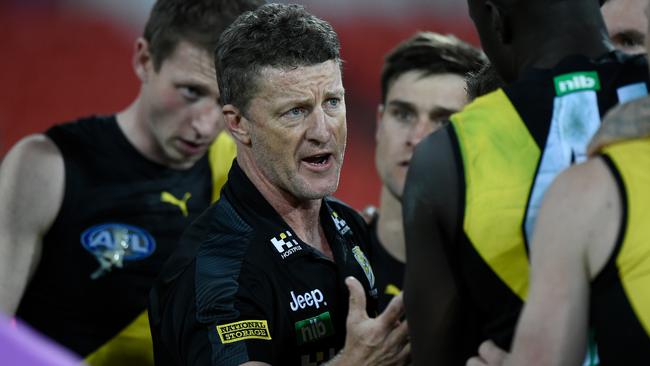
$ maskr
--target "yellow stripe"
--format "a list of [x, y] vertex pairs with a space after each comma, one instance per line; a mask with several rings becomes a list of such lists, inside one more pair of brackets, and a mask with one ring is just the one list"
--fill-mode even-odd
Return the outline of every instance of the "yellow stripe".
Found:
[[392, 284], [388, 284], [385, 289], [385, 294], [393, 296], [396, 296], [400, 294], [401, 292], [401, 291], [396, 285]]
[[216, 202], [220, 196], [220, 192], [227, 179], [228, 173], [231, 167], [232, 163], [236, 156], [236, 145], [233, 139], [227, 131], [223, 131], [217, 137], [210, 147], [208, 154], [212, 173], [213, 191], [212, 198], [212, 202]]
[[95, 366], [109, 366], [118, 365], [123, 366], [154, 365], [153, 358], [153, 347], [151, 338], [147, 312], [145, 311], [140, 315], [130, 324], [114, 337], [97, 350], [91, 354], [84, 360], [88, 365]]
[[627, 197], [628, 221], [621, 249], [616, 261], [623, 287], [637, 317], [648, 335], [650, 335], [650, 138], [646, 138], [619, 143], [603, 149], [614, 162], [623, 180]]
[[466, 200], [464, 224], [465, 231], [472, 244], [482, 258], [508, 287], [524, 301], [528, 288], [528, 262], [522, 226], [530, 191], [541, 152], [521, 118], [501, 89], [480, 98], [468, 106], [461, 112], [451, 117], [453, 126], [458, 137], [464, 166], [466, 186]]

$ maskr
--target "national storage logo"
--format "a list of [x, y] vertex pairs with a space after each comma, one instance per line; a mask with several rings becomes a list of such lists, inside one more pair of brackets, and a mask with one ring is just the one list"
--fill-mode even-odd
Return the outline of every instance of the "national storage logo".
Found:
[[296, 322], [295, 324], [295, 328], [297, 339], [297, 344], [300, 345], [307, 343], [314, 342], [318, 340], [335, 334], [334, 329], [329, 311], [328, 311], [311, 318]]
[[267, 322], [266, 320], [245, 320], [232, 323], [216, 326], [217, 331], [222, 343], [225, 344], [250, 339], [254, 339], [271, 340], [271, 338]]
[[559, 97], [576, 92], [592, 90], [590, 91], [599, 91], [601, 87], [598, 73], [594, 71], [586, 71], [584, 72], [577, 72], [561, 75], [554, 78], [556, 94]]

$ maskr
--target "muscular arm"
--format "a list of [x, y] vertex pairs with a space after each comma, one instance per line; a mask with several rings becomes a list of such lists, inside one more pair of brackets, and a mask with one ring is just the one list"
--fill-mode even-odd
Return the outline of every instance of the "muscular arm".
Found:
[[449, 134], [450, 126], [429, 136], [418, 145], [410, 165], [403, 198], [403, 207], [407, 256], [404, 296], [412, 346], [412, 358], [415, 365], [450, 365], [458, 362], [458, 357], [462, 357], [460, 347], [461, 334], [458, 291], [445, 249], [455, 245], [456, 235], [459, 229], [459, 180], [457, 163]]
[[573, 167], [560, 176], [547, 193], [539, 215], [531, 253], [531, 285], [529, 297], [517, 328], [512, 354], [506, 364], [551, 365], [579, 365], [584, 358], [588, 329], [589, 299], [590, 280], [600, 272], [614, 248], [621, 223], [621, 201], [614, 179], [603, 161], [596, 158], [583, 165]]
[[20, 142], [9, 152], [0, 166], [0, 234], [0, 296], [0, 310], [10, 314], [15, 312], [30, 276], [39, 262], [42, 238], [53, 222], [61, 205], [64, 192], [64, 168], [62, 156], [52, 141], [42, 135], [35, 135], [26, 138]]

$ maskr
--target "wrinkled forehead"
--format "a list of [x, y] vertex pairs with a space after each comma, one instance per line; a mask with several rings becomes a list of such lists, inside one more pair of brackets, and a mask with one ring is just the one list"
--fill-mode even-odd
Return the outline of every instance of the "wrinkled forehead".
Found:
[[342, 76], [339, 62], [335, 60], [329, 60], [322, 63], [312, 65], [289, 67], [281, 67], [265, 66], [259, 71], [258, 82], [258, 90], [257, 97], [279, 99], [279, 98], [304, 97], [317, 94], [328, 93], [343, 93]]

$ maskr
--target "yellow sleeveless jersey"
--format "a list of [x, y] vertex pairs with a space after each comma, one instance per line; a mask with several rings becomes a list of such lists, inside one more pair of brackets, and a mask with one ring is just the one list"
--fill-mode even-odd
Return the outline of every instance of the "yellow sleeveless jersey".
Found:
[[617, 181], [621, 195], [623, 206], [623, 218], [618, 242], [608, 262], [602, 271], [592, 283], [592, 293], [591, 310], [596, 340], [599, 345], [599, 353], [603, 364], [622, 365], [638, 365], [650, 363], [650, 137], [614, 144], [602, 150], [603, 157]]

